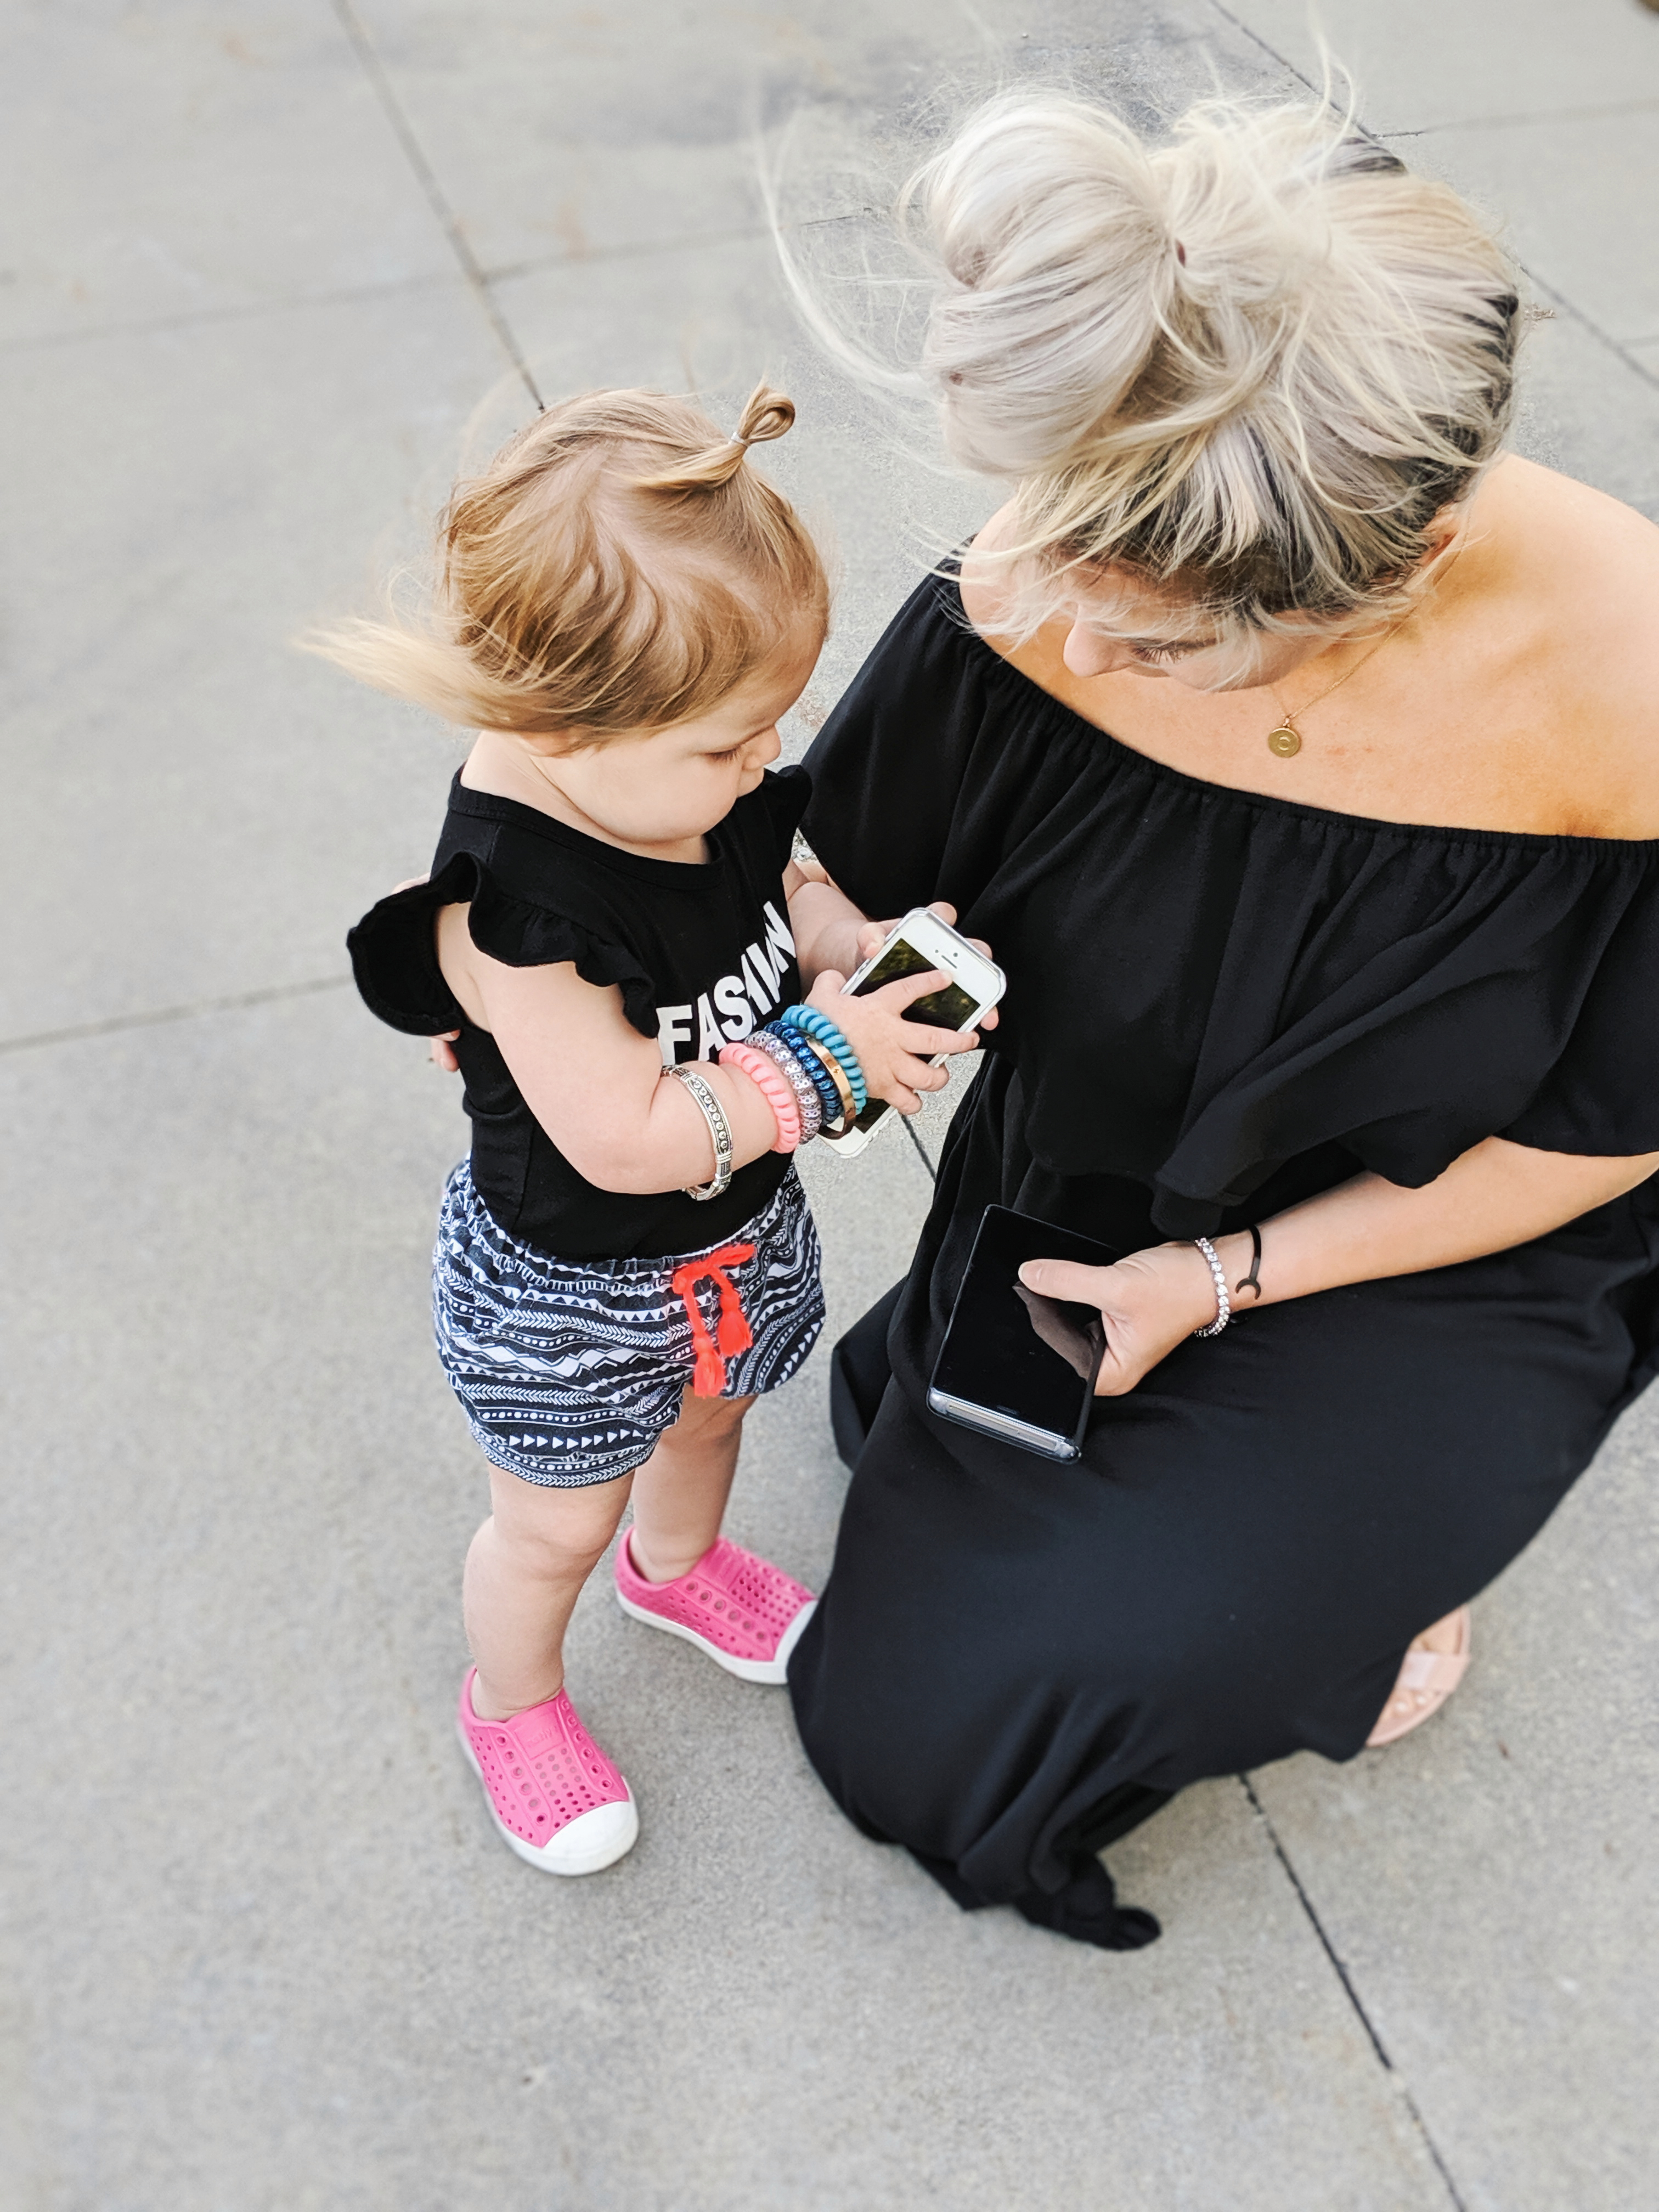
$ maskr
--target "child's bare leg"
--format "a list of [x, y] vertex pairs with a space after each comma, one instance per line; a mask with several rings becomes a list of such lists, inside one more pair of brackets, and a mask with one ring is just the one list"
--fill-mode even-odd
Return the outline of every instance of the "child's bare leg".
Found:
[[629, 1550], [635, 1566], [649, 1581], [662, 1583], [684, 1575], [714, 1543], [719, 1534], [738, 1461], [743, 1419], [754, 1398], [700, 1398], [687, 1389], [678, 1423], [664, 1433], [649, 1459], [634, 1472], [634, 1518]]
[[577, 1597], [614, 1534], [628, 1498], [631, 1475], [577, 1489], [536, 1486], [508, 1472], [491, 1468], [492, 1516], [477, 1530], [466, 1559], [463, 1599], [466, 1634], [478, 1670], [473, 1690], [473, 1708], [479, 1719], [501, 1720], [556, 1696], [562, 1685], [562, 1638]]

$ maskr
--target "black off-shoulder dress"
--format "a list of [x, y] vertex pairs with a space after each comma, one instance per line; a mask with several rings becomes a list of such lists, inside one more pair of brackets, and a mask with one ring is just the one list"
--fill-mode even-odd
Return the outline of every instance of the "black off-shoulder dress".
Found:
[[1416, 1188], [1490, 1133], [1547, 1152], [1630, 1156], [1659, 1148], [1659, 844], [1398, 826], [1209, 785], [1146, 760], [1046, 694], [970, 632], [953, 585], [930, 579], [904, 608], [814, 744], [806, 834], [837, 882], [872, 916], [940, 896], [991, 943], [1010, 980], [1000, 1024], [944, 1150], [935, 1199], [908, 1281], [844, 1340], [836, 1358], [836, 1432], [854, 1468], [829, 1588], [790, 1668], [800, 1735], [825, 1785], [866, 1833], [908, 1846], [963, 1905], [1011, 1902], [1035, 1919], [1113, 1948], [1147, 1940], [1157, 1923], [1115, 1906], [1093, 1852], [1188, 1783], [1311, 1749], [1345, 1760], [1363, 1747], [1414, 1634], [1486, 1585], [1534, 1535], [1653, 1370], [1659, 1341], [1659, 1182], [1652, 1182], [1541, 1239], [1485, 1259], [1249, 1311], [1218, 1339], [1184, 1343], [1127, 1396], [1098, 1402], [1081, 1462], [1058, 1468], [933, 1417], [926, 1387], [977, 1221], [992, 1201], [1073, 1226], [1120, 1249], [1243, 1227], [1366, 1169]]

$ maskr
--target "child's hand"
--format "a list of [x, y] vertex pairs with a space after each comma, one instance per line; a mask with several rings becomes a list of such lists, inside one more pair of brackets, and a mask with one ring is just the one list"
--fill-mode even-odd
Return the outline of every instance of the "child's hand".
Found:
[[845, 976], [828, 969], [817, 976], [806, 1000], [837, 1024], [860, 1059], [870, 1098], [882, 1100], [907, 1115], [919, 1110], [921, 1093], [941, 1090], [948, 1082], [948, 1070], [927, 1065], [935, 1055], [970, 1051], [977, 1047], [978, 1035], [906, 1020], [903, 1012], [916, 1000], [945, 987], [951, 980], [942, 970], [908, 976], [867, 994], [855, 997], [845, 994]]
[[[861, 964], [879, 951], [897, 925], [897, 918], [885, 921], [864, 921], [858, 927], [856, 939], [857, 964]], [[931, 901], [928, 910], [954, 927], [957, 912], [948, 901]], [[993, 1006], [980, 1018], [979, 1029], [987, 1031], [998, 1024], [998, 1010]], [[992, 949], [987, 941], [974, 937], [965, 940], [989, 959]]]

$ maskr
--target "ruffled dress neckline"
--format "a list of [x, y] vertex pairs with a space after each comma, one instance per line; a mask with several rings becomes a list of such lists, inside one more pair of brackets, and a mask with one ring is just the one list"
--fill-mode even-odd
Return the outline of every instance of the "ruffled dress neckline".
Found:
[[1317, 823], [1343, 833], [1392, 834], [1404, 838], [1511, 846], [1522, 849], [1570, 848], [1615, 855], [1659, 859], [1659, 838], [1625, 839], [1399, 821], [1385, 817], [1352, 813], [1195, 776], [1141, 751], [1051, 692], [990, 644], [970, 622], [954, 579], [938, 579], [939, 604], [974, 649], [1012, 683], [1048, 708], [1077, 734], [1106, 746], [1127, 765], [1198, 794]]

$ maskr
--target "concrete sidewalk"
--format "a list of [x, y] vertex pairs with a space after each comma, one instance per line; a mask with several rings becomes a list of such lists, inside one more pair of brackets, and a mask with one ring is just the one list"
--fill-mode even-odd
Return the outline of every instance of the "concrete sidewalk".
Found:
[[[1098, 1955], [996, 1913], [960, 1917], [906, 1859], [860, 1841], [805, 1767], [781, 1694], [750, 1690], [622, 1620], [601, 1587], [579, 1609], [571, 1662], [584, 1713], [634, 1779], [647, 1819], [637, 1851], [592, 1881], [543, 1882], [499, 1847], [453, 1741], [457, 1567], [482, 1503], [481, 1468], [428, 1351], [426, 1271], [435, 1190], [462, 1142], [458, 1097], [344, 987], [343, 930], [382, 886], [425, 865], [456, 746], [290, 651], [297, 629], [361, 599], [388, 545], [415, 542], [464, 448], [524, 417], [528, 388], [652, 381], [733, 399], [764, 368], [801, 403], [776, 469], [840, 545], [838, 629], [793, 734], [803, 743], [908, 587], [920, 532], [970, 522], [986, 502], [895, 453], [791, 319], [754, 189], [750, 137], [805, 106], [829, 132], [891, 148], [942, 83], [1062, 74], [1152, 114], [1220, 82], [1276, 91], [1318, 70], [1302, 0], [843, 0], [795, 9], [526, 0], [19, 0], [1, 25], [0, 425], [7, 440], [8, 927], [0, 1004], [5, 1158], [3, 1610], [9, 1784], [0, 1811], [0, 2203], [24, 2212], [848, 2212], [1073, 2206], [1117, 2212], [1638, 2212], [1659, 2204], [1654, 2143], [1659, 1402], [1638, 1405], [1542, 1539], [1478, 1606], [1479, 1665], [1447, 1714], [1411, 1741], [1340, 1770], [1310, 1759], [1193, 1790], [1112, 1855], [1121, 1888], [1167, 1929], [1144, 1955]], [[1502, 211], [1552, 320], [1533, 347], [1525, 448], [1659, 513], [1659, 20], [1631, 0], [1324, 0], [1332, 46], [1361, 70], [1370, 125]], [[754, 1418], [734, 1530], [808, 1577], [826, 1570], [841, 1492], [819, 1358]], [[807, 1157], [840, 1328], [902, 1272], [928, 1194], [925, 1162], [896, 1129], [856, 1165]]]

